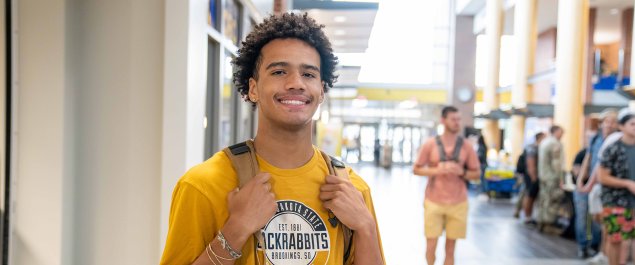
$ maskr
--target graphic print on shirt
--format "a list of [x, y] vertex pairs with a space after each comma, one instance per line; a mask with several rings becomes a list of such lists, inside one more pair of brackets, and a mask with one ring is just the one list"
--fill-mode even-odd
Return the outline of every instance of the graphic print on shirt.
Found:
[[258, 250], [263, 251], [268, 262], [274, 265], [304, 265], [325, 263], [328, 259], [330, 248], [330, 237], [325, 223], [315, 210], [298, 201], [288, 200], [281, 200], [277, 202], [278, 209], [276, 213], [262, 230], [262, 240], [258, 245]]

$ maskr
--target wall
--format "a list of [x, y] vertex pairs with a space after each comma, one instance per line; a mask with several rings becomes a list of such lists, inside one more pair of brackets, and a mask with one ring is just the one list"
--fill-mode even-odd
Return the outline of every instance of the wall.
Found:
[[[473, 111], [476, 92], [475, 79], [476, 55], [476, 35], [472, 34], [473, 24], [473, 16], [456, 16], [455, 30], [455, 41], [453, 71], [453, 78], [448, 100], [451, 104], [459, 108], [462, 117], [462, 124], [465, 126], [474, 127]], [[461, 88], [466, 88], [472, 92], [472, 99], [467, 103], [458, 101], [457, 90]]]
[[70, 174], [73, 170], [73, 163], [69, 163], [73, 157], [72, 145], [67, 137], [73, 134], [67, 130], [72, 128], [72, 117], [68, 117], [68, 100], [73, 98], [67, 97], [65, 47], [66, 49], [65, 0], [42, 1], [25, 0], [19, 2], [17, 17], [18, 30], [14, 36], [19, 44], [16, 56], [19, 78], [15, 86], [17, 126], [13, 131], [15, 153], [11, 156], [15, 159], [12, 191], [13, 195], [12, 226], [10, 264], [58, 265], [68, 263], [68, 257], [64, 257], [63, 252], [72, 247], [68, 240], [70, 231], [64, 225], [63, 213], [72, 207], [72, 190], [65, 189], [65, 185], [71, 186]]
[[26, 0], [18, 2], [17, 25], [18, 32], [17, 74], [17, 126], [15, 130], [16, 166], [14, 178], [14, 197], [13, 232], [11, 240], [11, 264], [157, 264], [161, 251], [160, 225], [166, 217], [161, 216], [161, 181], [164, 55], [164, 2], [160, 0], [120, 0], [102, 1], [56, 0], [44, 1]]
[[75, 264], [157, 264], [159, 251], [160, 197], [162, 114], [164, 2], [159, 0], [137, 0], [85, 1], [77, 0], [72, 2], [78, 22], [72, 33], [77, 35], [73, 43], [79, 47], [76, 51], [67, 54], [75, 63], [74, 71], [77, 79], [77, 120], [76, 204], [74, 250]]
[[[536, 45], [535, 57], [535, 65], [534, 69], [535, 73], [539, 73], [547, 71], [555, 67], [556, 45], [556, 36], [557, 32], [556, 28], [552, 28], [539, 33]], [[552, 78], [547, 78], [534, 84], [533, 83], [532, 103], [550, 103], [552, 88], [555, 78], [555, 71]]]
[[613, 73], [617, 73], [619, 66], [619, 58], [620, 42], [613, 42], [615, 43], [600, 45], [596, 45], [595, 48], [601, 50], [601, 57], [605, 64], [603, 70], [603, 74], [606, 75]]

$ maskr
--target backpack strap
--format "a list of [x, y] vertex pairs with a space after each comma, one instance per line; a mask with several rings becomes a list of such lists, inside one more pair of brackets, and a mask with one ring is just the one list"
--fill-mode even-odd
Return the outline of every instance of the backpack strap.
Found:
[[[459, 162], [460, 152], [462, 148], [463, 144], [463, 138], [459, 136], [457, 139], [456, 144], [455, 144], [452, 156], [450, 160], [457, 162]], [[440, 162], [448, 161], [450, 159], [448, 159], [440, 136], [436, 136], [435, 139], [438, 149], [440, 158]]]
[[457, 139], [453, 152], [452, 160], [458, 163], [460, 161], [459, 159], [463, 144], [463, 138], [459, 136]]
[[[329, 174], [345, 179], [349, 179], [348, 171], [347, 171], [344, 163], [327, 154], [320, 150], [322, 156], [326, 162]], [[346, 262], [350, 257], [352, 245], [353, 231], [347, 226], [342, 223], [340, 226], [342, 230], [344, 238], [344, 251], [345, 249], [344, 258], [344, 265]], [[329, 221], [333, 227], [337, 226], [339, 221], [329, 210]]]
[[[239, 180], [239, 188], [241, 188], [259, 172], [259, 167], [253, 142], [251, 139], [225, 148], [222, 150], [230, 160]], [[259, 230], [253, 234], [254, 240], [254, 255], [256, 255], [258, 244], [264, 245], [264, 239]]]
[[440, 163], [441, 162], [447, 161], [446, 152], [445, 154], [445, 149], [441, 140], [440, 136], [437, 135], [435, 138], [435, 141], [437, 145], [440, 159]]
[[237, 174], [239, 182], [239, 187], [241, 187], [258, 173], [259, 169], [254, 146], [253, 145], [253, 140], [249, 140], [233, 145], [223, 149], [223, 151], [227, 156], [230, 160]]

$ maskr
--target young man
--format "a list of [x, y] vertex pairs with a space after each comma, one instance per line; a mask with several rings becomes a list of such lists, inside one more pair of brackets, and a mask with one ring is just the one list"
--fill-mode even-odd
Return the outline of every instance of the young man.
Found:
[[[579, 246], [578, 255], [583, 258], [592, 255], [595, 251], [591, 248], [600, 248], [601, 240], [601, 227], [599, 223], [589, 217], [590, 211], [590, 204], [595, 203], [589, 200], [600, 200], [599, 196], [592, 198], [589, 194], [595, 185], [597, 177], [593, 169], [598, 165], [600, 150], [607, 137], [618, 130], [617, 113], [614, 109], [607, 109], [600, 114], [600, 125], [599, 132], [590, 140], [587, 151], [581, 166], [579, 175], [576, 182], [576, 190], [574, 193], [574, 200], [576, 216], [575, 226], [576, 228], [576, 240]], [[602, 259], [601, 256], [595, 259]]]
[[460, 115], [456, 107], [448, 106], [442, 109], [441, 122], [445, 128], [442, 135], [428, 139], [421, 147], [413, 169], [415, 175], [428, 176], [428, 182], [425, 193], [424, 210], [425, 235], [427, 239], [426, 258], [428, 264], [435, 264], [435, 253], [438, 239], [445, 229], [446, 235], [445, 254], [445, 265], [453, 265], [456, 240], [466, 237], [467, 216], [468, 212], [467, 189], [465, 183], [466, 179], [474, 180], [480, 177], [480, 167], [477, 155], [471, 145], [460, 137]]
[[620, 125], [620, 129], [623, 134], [620, 139], [606, 148], [603, 152], [598, 170], [599, 181], [603, 185], [601, 194], [603, 210], [603, 220], [608, 239], [607, 243], [608, 260], [610, 265], [616, 265], [620, 264], [620, 254], [624, 241], [635, 238], [635, 229], [632, 228], [635, 224], [634, 212], [635, 204], [635, 114], [627, 110], [619, 113], [618, 120]]
[[[253, 29], [238, 52], [239, 56], [232, 62], [235, 66], [234, 83], [241, 95], [258, 108], [258, 128], [254, 146], [260, 171], [239, 190], [236, 172], [225, 152], [217, 152], [213, 157], [188, 171], [179, 181], [174, 189], [168, 236], [161, 264], [385, 264], [369, 188], [358, 175], [348, 169], [349, 179], [329, 175], [327, 164], [317, 148], [312, 145], [312, 117], [328, 89], [336, 79], [333, 71], [338, 59], [333, 55], [331, 46], [320, 25], [306, 15], [285, 14], [270, 17]], [[350, 259], [345, 261], [343, 224], [353, 231]], [[329, 219], [335, 214], [339, 223], [332, 224]]]
[[523, 198], [523, 205], [525, 216], [525, 224], [532, 225], [536, 225], [536, 222], [533, 218], [533, 209], [535, 200], [538, 196], [539, 191], [538, 168], [538, 151], [540, 144], [545, 137], [543, 132], [535, 133], [535, 143], [528, 145], [525, 149], [525, 168], [526, 174], [522, 176], [525, 183], [525, 194]]
[[564, 133], [563, 129], [557, 125], [553, 125], [550, 129], [550, 135], [542, 141], [539, 147], [538, 160], [538, 174], [540, 194], [538, 198], [539, 209], [537, 219], [541, 231], [543, 230], [550, 232], [555, 220], [557, 213], [557, 209], [558, 203], [564, 194], [564, 192], [560, 187], [561, 180], [564, 176], [564, 152], [562, 144], [560, 141]]

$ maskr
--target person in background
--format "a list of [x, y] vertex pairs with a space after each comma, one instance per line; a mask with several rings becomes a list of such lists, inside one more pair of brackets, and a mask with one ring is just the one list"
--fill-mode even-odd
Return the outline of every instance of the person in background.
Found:
[[[517, 171], [522, 175], [525, 189], [523, 193], [524, 194], [522, 200], [525, 218], [525, 224], [533, 226], [537, 224], [533, 217], [534, 204], [539, 195], [540, 185], [538, 173], [538, 158], [539, 146], [546, 136], [544, 132], [539, 132], [534, 135], [534, 143], [530, 144], [524, 149], [518, 164], [517, 165]], [[524, 164], [519, 162], [523, 162], [522, 159], [524, 159]]]
[[623, 135], [620, 139], [606, 147], [602, 153], [597, 174], [599, 182], [603, 185], [601, 195], [603, 210], [603, 222], [607, 235], [607, 252], [608, 260], [610, 265], [619, 265], [621, 261], [625, 262], [625, 258], [621, 260], [622, 247], [626, 241], [635, 238], [635, 219], [634, 215], [635, 201], [635, 114], [626, 108], [618, 114], [619, 128]]
[[[588, 198], [587, 193], [583, 193], [584, 199], [580, 199], [577, 191], [573, 194], [575, 213], [575, 219], [574, 221], [576, 240], [578, 244], [578, 257], [584, 259], [588, 258], [597, 254], [595, 250], [599, 246], [600, 230], [598, 225], [593, 223], [588, 213]], [[581, 177], [581, 173], [583, 162], [588, 153], [587, 148], [582, 148], [576, 155], [573, 162], [571, 173], [574, 181], [579, 188], [578, 184], [585, 181]]]
[[422, 146], [413, 167], [413, 174], [420, 176], [427, 176], [428, 182], [425, 193], [424, 210], [425, 235], [427, 239], [426, 250], [426, 259], [428, 264], [435, 264], [437, 243], [444, 230], [446, 234], [445, 251], [445, 265], [453, 265], [456, 241], [466, 237], [468, 206], [466, 180], [477, 180], [480, 175], [480, 167], [477, 155], [472, 146], [460, 136], [460, 114], [457, 108], [451, 106], [447, 106], [442, 109], [441, 116], [441, 123], [445, 127], [442, 135], [429, 138]]
[[599, 252], [589, 261], [595, 263], [601, 263], [601, 261], [606, 260], [606, 256], [604, 252], [604, 235], [599, 216], [601, 212], [601, 202], [600, 195], [601, 187], [597, 181], [597, 167], [602, 148], [608, 142], [604, 141], [612, 134], [618, 130], [617, 113], [616, 109], [606, 109], [599, 115], [600, 121], [599, 130], [597, 134], [592, 137], [588, 145], [587, 152], [580, 168], [580, 172], [576, 181], [576, 190], [574, 193], [574, 202], [576, 213], [576, 240], [579, 246], [579, 256], [583, 257], [592, 255], [595, 252]]
[[560, 140], [565, 131], [559, 126], [555, 125], [550, 127], [550, 135], [540, 143], [538, 154], [538, 175], [540, 194], [538, 197], [538, 203], [539, 207], [538, 211], [537, 220], [540, 230], [548, 232], [551, 231], [556, 219], [559, 202], [565, 192], [560, 187], [561, 181], [564, 176], [564, 151], [563, 146]]
[[478, 196], [486, 199], [488, 198], [487, 193], [487, 183], [485, 180], [485, 171], [488, 165], [487, 160], [487, 153], [488, 149], [484, 139], [483, 135], [478, 135], [476, 152], [479, 160], [481, 173], [480, 176], [481, 194]]

